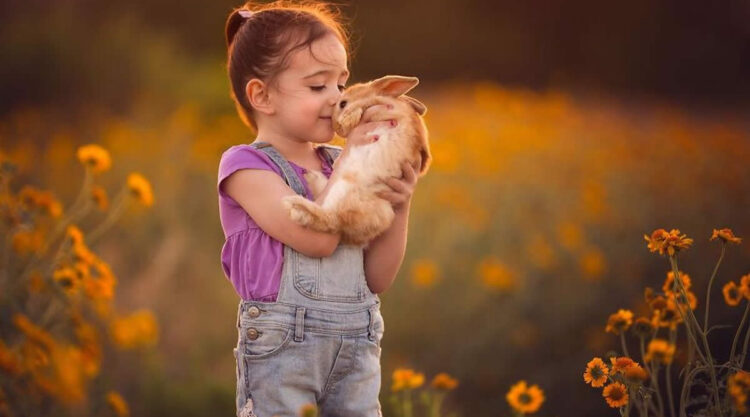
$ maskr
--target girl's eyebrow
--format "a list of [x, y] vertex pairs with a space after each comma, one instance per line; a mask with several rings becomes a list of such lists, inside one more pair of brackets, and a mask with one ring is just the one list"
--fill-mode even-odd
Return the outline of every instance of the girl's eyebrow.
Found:
[[[303, 77], [303, 79], [307, 79], [321, 74], [325, 74], [333, 72], [333, 70], [327, 70], [323, 69], [325, 70], [320, 70], [312, 74]], [[348, 76], [349, 74], [349, 70], [345, 70], [341, 72], [342, 77], [343, 76]]]

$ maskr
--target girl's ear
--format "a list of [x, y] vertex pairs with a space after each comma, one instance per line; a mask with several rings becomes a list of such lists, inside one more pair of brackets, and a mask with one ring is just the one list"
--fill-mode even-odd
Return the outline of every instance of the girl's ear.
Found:
[[258, 111], [269, 115], [275, 112], [269, 95], [267, 85], [262, 81], [256, 78], [254, 78], [247, 82], [245, 89], [246, 96], [252, 108]]
[[384, 95], [395, 97], [401, 96], [416, 86], [419, 82], [418, 78], [414, 77], [406, 77], [402, 76], [388, 75], [375, 80], [371, 82], [371, 86], [375, 88], [379, 92]]
[[424, 115], [426, 112], [426, 107], [423, 103], [416, 99], [412, 97], [405, 95], [403, 95], [399, 98], [406, 100], [415, 110], [420, 116]]

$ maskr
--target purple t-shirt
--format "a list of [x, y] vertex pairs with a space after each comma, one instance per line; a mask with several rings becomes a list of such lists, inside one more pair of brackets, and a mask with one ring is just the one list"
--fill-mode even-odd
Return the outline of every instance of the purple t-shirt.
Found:
[[[283, 178], [282, 170], [261, 150], [257, 150], [246, 144], [230, 146], [223, 154], [219, 164], [217, 185], [220, 219], [225, 238], [226, 239], [221, 252], [221, 261], [224, 274], [232, 283], [237, 293], [242, 299], [269, 302], [275, 302], [280, 286], [283, 261], [283, 243], [275, 239], [262, 230], [241, 206], [222, 190], [222, 182], [234, 172], [241, 169], [258, 169], [271, 170]], [[289, 161], [292, 167], [301, 179], [308, 199], [313, 200], [309, 187], [303, 175], [307, 170]], [[317, 154], [321, 161], [321, 170], [326, 177], [330, 177], [332, 169], [322, 154], [322, 147], [316, 147]]]

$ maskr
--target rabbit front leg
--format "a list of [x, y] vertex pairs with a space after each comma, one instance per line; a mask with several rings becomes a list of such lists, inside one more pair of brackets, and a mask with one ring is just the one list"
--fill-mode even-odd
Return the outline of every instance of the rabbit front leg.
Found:
[[316, 199], [321, 193], [325, 187], [328, 181], [324, 174], [318, 171], [308, 170], [304, 175], [314, 199]]

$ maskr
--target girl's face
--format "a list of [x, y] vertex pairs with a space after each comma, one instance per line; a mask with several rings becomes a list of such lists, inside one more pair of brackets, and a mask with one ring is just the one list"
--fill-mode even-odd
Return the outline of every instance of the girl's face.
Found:
[[349, 76], [347, 68], [347, 57], [345, 49], [337, 37], [331, 34], [313, 42], [309, 48], [304, 48], [291, 53], [289, 67], [278, 76], [278, 89], [272, 89], [269, 94], [276, 112], [274, 119], [274, 131], [287, 137], [302, 142], [324, 143], [330, 141], [334, 134], [331, 119], [331, 115]]

